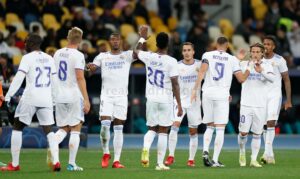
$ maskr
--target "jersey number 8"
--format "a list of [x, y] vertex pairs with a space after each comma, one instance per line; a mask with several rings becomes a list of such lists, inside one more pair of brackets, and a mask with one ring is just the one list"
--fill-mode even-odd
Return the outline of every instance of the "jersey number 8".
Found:
[[59, 69], [58, 74], [60, 80], [62, 81], [66, 81], [67, 77], [67, 65], [66, 61], [60, 61], [59, 65]]

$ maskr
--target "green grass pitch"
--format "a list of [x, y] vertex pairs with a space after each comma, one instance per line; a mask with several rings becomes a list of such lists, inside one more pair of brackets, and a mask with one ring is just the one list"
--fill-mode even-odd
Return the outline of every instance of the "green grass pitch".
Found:
[[[21, 154], [20, 161], [21, 171], [15, 172], [0, 172], [0, 179], [11, 179], [18, 178], [22, 179], [71, 178], [89, 178], [93, 179], [97, 178], [108, 179], [116, 178], [121, 179], [140, 179], [144, 178], [149, 179], [155, 179], [164, 178], [168, 179], [179, 178], [185, 179], [190, 178], [236, 178], [243, 179], [247, 178], [256, 179], [279, 178], [283, 179], [290, 178], [300, 178], [300, 150], [275, 150], [276, 160], [276, 165], [267, 165], [262, 168], [251, 168], [248, 166], [243, 168], [239, 167], [238, 160], [238, 150], [223, 150], [219, 159], [227, 166], [224, 168], [207, 168], [203, 166], [199, 149], [196, 158], [196, 168], [190, 168], [185, 165], [188, 157], [188, 150], [177, 150], [175, 154], [176, 156], [174, 165], [171, 166], [171, 170], [167, 171], [154, 171], [156, 160], [156, 150], [151, 150], [150, 163], [150, 168], [143, 168], [140, 164], [140, 160], [141, 150], [131, 150], [127, 149], [122, 152], [121, 162], [127, 167], [124, 169], [113, 169], [110, 167], [106, 169], [102, 169], [100, 165], [100, 158], [102, 154], [99, 151], [90, 149], [80, 149], [77, 158], [77, 164], [84, 168], [84, 172], [70, 172], [66, 170], [66, 166], [68, 159], [68, 150], [64, 149], [60, 151], [60, 158], [62, 166], [62, 171], [55, 173], [50, 171], [46, 164], [46, 149], [23, 149]], [[6, 162], [11, 160], [10, 150], [0, 150], [0, 160]], [[250, 154], [248, 151], [247, 156], [247, 164], [249, 166]]]

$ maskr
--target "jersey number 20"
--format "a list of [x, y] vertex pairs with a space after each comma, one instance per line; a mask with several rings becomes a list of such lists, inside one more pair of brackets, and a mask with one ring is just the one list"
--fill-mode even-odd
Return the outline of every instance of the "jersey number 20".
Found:
[[165, 76], [163, 72], [164, 71], [158, 70], [153, 69], [155, 70], [151, 69], [153, 68], [148, 67], [148, 80], [151, 85], [154, 85], [159, 87], [162, 88], [164, 87], [164, 82], [163, 84], [164, 76]]

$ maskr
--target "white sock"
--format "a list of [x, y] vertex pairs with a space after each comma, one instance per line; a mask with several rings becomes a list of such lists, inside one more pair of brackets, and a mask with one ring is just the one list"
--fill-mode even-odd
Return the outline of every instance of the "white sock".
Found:
[[167, 148], [168, 136], [168, 134], [164, 133], [159, 133], [158, 137], [157, 150], [158, 154], [157, 152], [157, 164], [163, 164], [163, 160], [164, 160]]
[[240, 133], [238, 136], [238, 142], [240, 149], [240, 154], [245, 154], [245, 148], [247, 141], [248, 135], [244, 136], [243, 137]]
[[48, 144], [49, 142], [49, 147], [51, 152], [53, 163], [53, 164], [57, 164], [55, 163], [59, 162], [59, 158], [58, 153], [59, 149], [58, 144], [56, 140], [54, 132], [51, 132], [47, 134]]
[[60, 144], [64, 139], [67, 135], [67, 132], [65, 130], [61, 129], [60, 129], [56, 131], [55, 136], [57, 143]]
[[144, 137], [144, 141], [143, 148], [147, 150], [149, 150], [151, 146], [156, 135], [156, 132], [152, 130], [148, 130]]
[[212, 126], [207, 126], [206, 130], [203, 137], [203, 152], [205, 151], [209, 152], [209, 148], [211, 141], [214, 131], [214, 127]]
[[77, 152], [79, 147], [80, 141], [80, 132], [76, 131], [71, 131], [70, 135], [69, 144], [69, 164], [73, 165], [74, 167], [76, 164], [76, 160]]
[[197, 134], [195, 135], [190, 135], [189, 150], [189, 160], [194, 160], [197, 150], [198, 146], [198, 136]]
[[176, 126], [172, 126], [170, 131], [168, 143], [169, 143], [169, 156], [174, 156], [176, 146], [177, 142], [178, 134], [179, 128]]
[[103, 120], [102, 119], [101, 124], [100, 139], [102, 144], [103, 152], [103, 154], [108, 154], [110, 153], [109, 150], [110, 132], [110, 128], [111, 122], [110, 120]]
[[264, 143], [265, 145], [264, 152], [263, 156], [267, 156], [268, 154], [268, 153], [267, 149], [268, 151], [266, 143], [266, 138], [267, 130], [263, 130], [263, 134], [262, 132], [263, 136]]
[[225, 127], [216, 127], [216, 136], [214, 146], [214, 148], [213, 161], [218, 162], [218, 159], [223, 145], [224, 139], [224, 135]]
[[252, 153], [251, 157], [251, 161], [256, 161], [258, 153], [259, 153], [261, 142], [261, 135], [255, 135], [253, 134], [251, 145]]
[[275, 127], [268, 127], [267, 130], [265, 144], [265, 150], [268, 157], [274, 157], [273, 148], [273, 143], [275, 135]]
[[115, 125], [114, 128], [114, 137], [113, 141], [114, 151], [114, 162], [116, 161], [120, 161], [120, 159], [123, 143], [123, 125]]
[[19, 165], [19, 160], [20, 152], [22, 144], [22, 131], [12, 130], [11, 143], [11, 147], [12, 161], [12, 165], [15, 167]]

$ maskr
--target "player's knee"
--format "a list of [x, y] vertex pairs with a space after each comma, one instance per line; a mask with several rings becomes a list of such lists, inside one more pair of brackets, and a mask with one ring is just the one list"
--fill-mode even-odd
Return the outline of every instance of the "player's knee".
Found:
[[158, 129], [158, 133], [164, 133], [168, 134], [169, 127], [167, 127], [159, 126]]
[[48, 126], [42, 126], [44, 133], [47, 134], [51, 132], [52, 131], [52, 127], [50, 125]]
[[211, 127], [215, 127], [214, 123], [213, 122], [211, 123], [207, 123], [206, 125]]
[[111, 120], [111, 117], [109, 116], [101, 116], [100, 119], [101, 121], [106, 120]]
[[148, 130], [151, 130], [157, 133], [158, 131], [158, 126], [150, 127], [149, 125]]
[[25, 128], [23, 127], [26, 127], [26, 124], [25, 124], [18, 119], [17, 119], [14, 121], [13, 130], [21, 131]]
[[114, 119], [114, 125], [124, 125], [125, 121], [126, 120]]
[[240, 132], [240, 135], [243, 136], [247, 136], [249, 134], [245, 132]]
[[189, 130], [189, 134], [192, 136], [197, 134], [198, 133], [197, 128], [190, 128]]
[[181, 123], [179, 121], [175, 121], [172, 126], [174, 126], [178, 128], [180, 127]]

